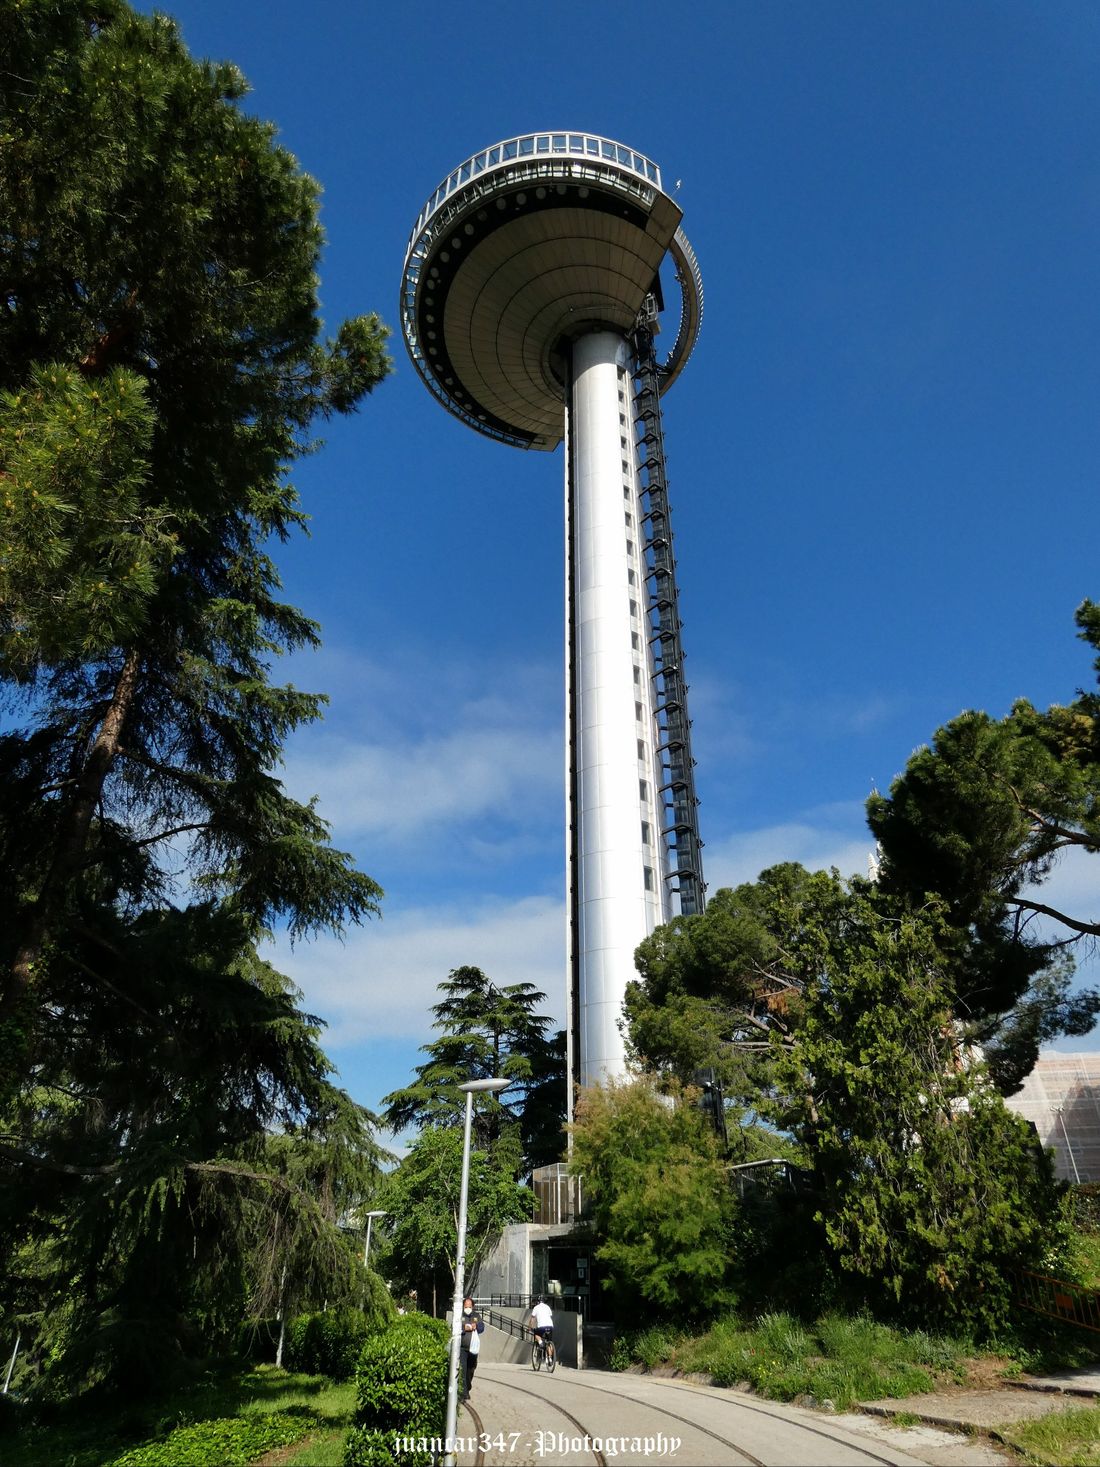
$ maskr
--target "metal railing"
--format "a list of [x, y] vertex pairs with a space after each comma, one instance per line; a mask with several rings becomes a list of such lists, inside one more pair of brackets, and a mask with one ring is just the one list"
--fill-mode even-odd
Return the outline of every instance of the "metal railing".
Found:
[[[519, 1294], [492, 1294], [483, 1296], [475, 1296], [473, 1302], [478, 1309], [484, 1311], [485, 1308], [514, 1308], [530, 1310], [532, 1297], [538, 1296]], [[583, 1312], [583, 1300], [573, 1295], [556, 1295], [545, 1295], [553, 1310], [568, 1312]]]
[[486, 1324], [508, 1334], [512, 1337], [524, 1340], [533, 1338], [533, 1332], [521, 1321], [517, 1321], [489, 1307], [483, 1307], [476, 1301], [474, 1301]]
[[1015, 1302], [1022, 1307], [1038, 1314], [1087, 1329], [1100, 1332], [1100, 1290], [1088, 1288], [1081, 1285], [1025, 1270], [1015, 1272]]
[[422, 208], [410, 237], [409, 249], [427, 222], [449, 197], [468, 183], [496, 170], [510, 165], [555, 157], [569, 157], [611, 164], [639, 175], [644, 180], [661, 188], [661, 171], [654, 162], [635, 150], [613, 140], [598, 135], [562, 131], [527, 134], [503, 141], [468, 158], [443, 180]]

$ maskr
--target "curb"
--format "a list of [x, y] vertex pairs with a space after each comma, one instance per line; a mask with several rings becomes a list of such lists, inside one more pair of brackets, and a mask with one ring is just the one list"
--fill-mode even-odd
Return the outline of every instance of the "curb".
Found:
[[1006, 1388], [1035, 1393], [1057, 1394], [1095, 1401], [1100, 1405], [1100, 1391], [1084, 1387], [1044, 1383], [1039, 1381], [1005, 1380], [1002, 1385]]
[[968, 1436], [983, 1436], [1018, 1451], [1010, 1439], [995, 1427], [982, 1425], [955, 1419], [947, 1419], [907, 1409], [903, 1413], [880, 1406], [858, 1403], [858, 1409], [868, 1414], [891, 1420], [899, 1414], [913, 1417], [923, 1424], [944, 1429], [954, 1429]]

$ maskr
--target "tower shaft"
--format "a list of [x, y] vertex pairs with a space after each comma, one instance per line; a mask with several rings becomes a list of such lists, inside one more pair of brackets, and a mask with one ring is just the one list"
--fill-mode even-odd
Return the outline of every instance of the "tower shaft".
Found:
[[573, 343], [566, 437], [568, 658], [569, 860], [572, 1074], [584, 1086], [625, 1071], [625, 1047], [620, 1027], [626, 984], [635, 977], [634, 952], [639, 942], [670, 915], [662, 814], [663, 769], [660, 755], [646, 588], [646, 568], [633, 423], [632, 353], [625, 339], [613, 331], [586, 334]]

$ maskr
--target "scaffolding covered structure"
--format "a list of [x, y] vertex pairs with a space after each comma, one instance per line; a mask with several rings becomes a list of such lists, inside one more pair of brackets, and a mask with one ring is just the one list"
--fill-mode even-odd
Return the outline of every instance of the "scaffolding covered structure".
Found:
[[1034, 1124], [1043, 1145], [1053, 1151], [1056, 1171], [1060, 1179], [1077, 1183], [1100, 1181], [1100, 1052], [1056, 1053], [1042, 1054], [1020, 1090], [1006, 1101], [1008, 1108]]

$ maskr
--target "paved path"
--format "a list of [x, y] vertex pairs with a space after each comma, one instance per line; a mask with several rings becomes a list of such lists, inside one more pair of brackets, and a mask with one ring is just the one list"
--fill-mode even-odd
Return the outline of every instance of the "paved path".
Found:
[[1046, 1376], [1027, 1376], [996, 1389], [984, 1390], [957, 1390], [863, 1403], [867, 1411], [888, 1415], [903, 1412], [917, 1416], [923, 1422], [945, 1427], [997, 1432], [1015, 1423], [1072, 1409], [1100, 1405], [1100, 1369], [1090, 1368], [1054, 1372]]
[[[664, 1462], [682, 1467], [902, 1467], [914, 1463], [937, 1463], [941, 1467], [1006, 1461], [993, 1446], [925, 1428], [898, 1429], [869, 1417], [828, 1416], [728, 1390], [649, 1376], [559, 1369], [551, 1378], [518, 1365], [484, 1363], [478, 1367], [470, 1410], [460, 1412], [459, 1434], [467, 1439], [457, 1458], [462, 1467], [531, 1467], [657, 1467]], [[483, 1431], [482, 1452], [473, 1438]]]

